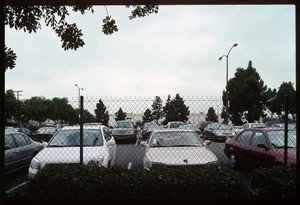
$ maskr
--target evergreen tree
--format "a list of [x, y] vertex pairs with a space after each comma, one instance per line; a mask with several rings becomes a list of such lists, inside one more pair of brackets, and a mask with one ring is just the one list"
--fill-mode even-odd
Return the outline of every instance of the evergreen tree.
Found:
[[163, 112], [165, 117], [165, 119], [163, 123], [164, 124], [168, 123], [170, 121], [180, 121], [184, 122], [188, 120], [188, 115], [190, 114], [189, 109], [185, 104], [183, 98], [182, 99], [178, 93], [177, 93], [174, 99], [171, 100], [171, 98], [169, 94], [168, 97], [166, 104], [163, 108]]
[[10, 120], [14, 120], [19, 121], [21, 117], [21, 110], [22, 102], [17, 99], [16, 98], [13, 90], [11, 89], [9, 90], [7, 90], [5, 94], [5, 104], [4, 102], [5, 110], [5, 114], [6, 126], [8, 122]]
[[158, 96], [156, 96], [154, 102], [153, 100], [152, 109], [152, 119], [156, 120], [157, 121], [161, 118], [163, 114], [162, 107], [162, 101], [160, 97]]
[[153, 119], [152, 115], [153, 117], [153, 115], [150, 109], [149, 108], [144, 112], [143, 119], [143, 124], [146, 122], [151, 122]]
[[263, 107], [262, 99], [263, 101], [263, 93], [267, 91], [267, 87], [265, 86], [263, 81], [260, 77], [255, 68], [252, 67], [252, 63], [250, 60], [247, 69], [237, 68], [235, 75], [235, 77], [229, 80], [228, 85], [229, 108], [228, 109], [229, 113], [234, 117], [232, 120], [234, 124], [239, 123], [242, 115], [244, 111], [248, 111], [247, 118], [248, 122], [253, 122], [260, 119], [262, 115]]
[[208, 121], [217, 122], [218, 120], [218, 116], [217, 116], [213, 107], [211, 107], [208, 109], [206, 121]]
[[280, 86], [278, 92], [276, 92], [276, 94], [270, 101], [270, 110], [280, 116], [281, 116], [282, 119], [284, 119], [284, 112], [282, 112], [285, 108], [285, 103], [287, 103], [287, 107], [286, 108], [289, 113], [292, 114], [293, 119], [295, 120], [296, 118], [295, 113], [296, 115], [296, 92], [291, 82], [283, 82]]
[[101, 123], [106, 126], [108, 126], [109, 118], [109, 113], [107, 109], [106, 111], [106, 107], [101, 99], [99, 99], [99, 101], [96, 105], [96, 109], [94, 110], [95, 112], [96, 117], [96, 121]]
[[125, 112], [124, 113], [121, 107], [119, 109], [115, 114], [116, 117], [115, 118], [116, 121], [121, 120], [125, 120], [127, 115]]

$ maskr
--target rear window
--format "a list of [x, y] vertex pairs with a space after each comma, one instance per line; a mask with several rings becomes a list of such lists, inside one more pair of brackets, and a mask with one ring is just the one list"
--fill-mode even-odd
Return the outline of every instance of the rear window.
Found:
[[[76, 129], [72, 130], [61, 130], [57, 132], [48, 144], [48, 146], [80, 146], [80, 131], [79, 129]], [[100, 129], [84, 129], [83, 132], [83, 146], [103, 146], [103, 138]]]

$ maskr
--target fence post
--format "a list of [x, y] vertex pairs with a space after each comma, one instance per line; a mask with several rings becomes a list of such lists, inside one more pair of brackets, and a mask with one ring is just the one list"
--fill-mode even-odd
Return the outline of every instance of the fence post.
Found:
[[80, 122], [79, 125], [80, 123], [80, 164], [83, 164], [83, 96], [80, 96], [80, 120], [79, 118]]
[[284, 166], [287, 166], [287, 155], [288, 139], [288, 108], [287, 104], [288, 100], [288, 96], [286, 95], [285, 94], [284, 103]]

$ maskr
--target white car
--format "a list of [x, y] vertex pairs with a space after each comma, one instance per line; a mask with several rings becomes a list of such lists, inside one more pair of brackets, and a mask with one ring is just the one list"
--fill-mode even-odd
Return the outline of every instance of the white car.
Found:
[[[33, 158], [29, 167], [28, 178], [31, 179], [35, 178], [36, 174], [47, 164], [57, 164], [64, 163], [62, 164], [73, 163], [80, 163], [80, 125], [74, 126], [66, 126], [62, 128], [57, 132], [55, 134], [47, 144], [46, 147]], [[92, 125], [83, 125], [83, 164], [96, 164], [100, 166], [108, 168], [115, 165], [116, 161], [116, 143], [110, 132], [109, 128], [103, 125], [94, 126]]]
[[165, 128], [167, 129], [154, 130], [147, 141], [141, 142], [142, 145], [146, 146], [146, 153], [143, 160], [143, 165], [144, 169], [150, 170], [152, 168], [162, 166], [175, 166], [198, 165], [209, 165], [211, 164], [218, 165], [218, 159], [216, 155], [206, 147], [212, 142], [209, 140], [203, 141], [195, 131], [189, 129], [169, 128]]

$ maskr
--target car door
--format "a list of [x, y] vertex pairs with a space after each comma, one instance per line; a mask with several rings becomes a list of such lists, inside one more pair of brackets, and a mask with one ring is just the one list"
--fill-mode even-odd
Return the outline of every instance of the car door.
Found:
[[[12, 134], [5, 135], [5, 146], [6, 144], [5, 153], [5, 172], [12, 171], [14, 170], [22, 167], [29, 164], [32, 157], [31, 145], [31, 141], [25, 137], [22, 133], [10, 133]], [[6, 149], [9, 144], [10, 148], [11, 149]]]
[[17, 160], [16, 159], [16, 153], [15, 155], [17, 145], [16, 144], [14, 139], [12, 135], [13, 134], [5, 134], [5, 173], [6, 173], [15, 169], [16, 169], [17, 165], [16, 164]]
[[18, 160], [19, 167], [20, 166], [24, 166], [29, 164], [31, 160], [33, 154], [33, 150], [32, 147], [31, 142], [24, 134], [20, 133], [16, 133], [13, 135], [17, 146], [16, 151], [16, 157]]
[[274, 159], [272, 158], [274, 158], [270, 153], [270, 148], [267, 142], [267, 141], [266, 137], [262, 131], [257, 131], [259, 130], [255, 131], [253, 137], [252, 135], [251, 143], [251, 147], [249, 155], [249, 159], [251, 159], [252, 163], [259, 166], [267, 166], [271, 164]]
[[248, 163], [249, 161], [250, 153], [249, 149], [251, 148], [250, 141], [251, 143], [251, 136], [253, 135], [253, 131], [249, 130], [244, 130], [236, 139], [236, 144], [235, 142], [233, 146], [234, 152], [234, 153], [236, 157], [240, 162], [244, 163]]

